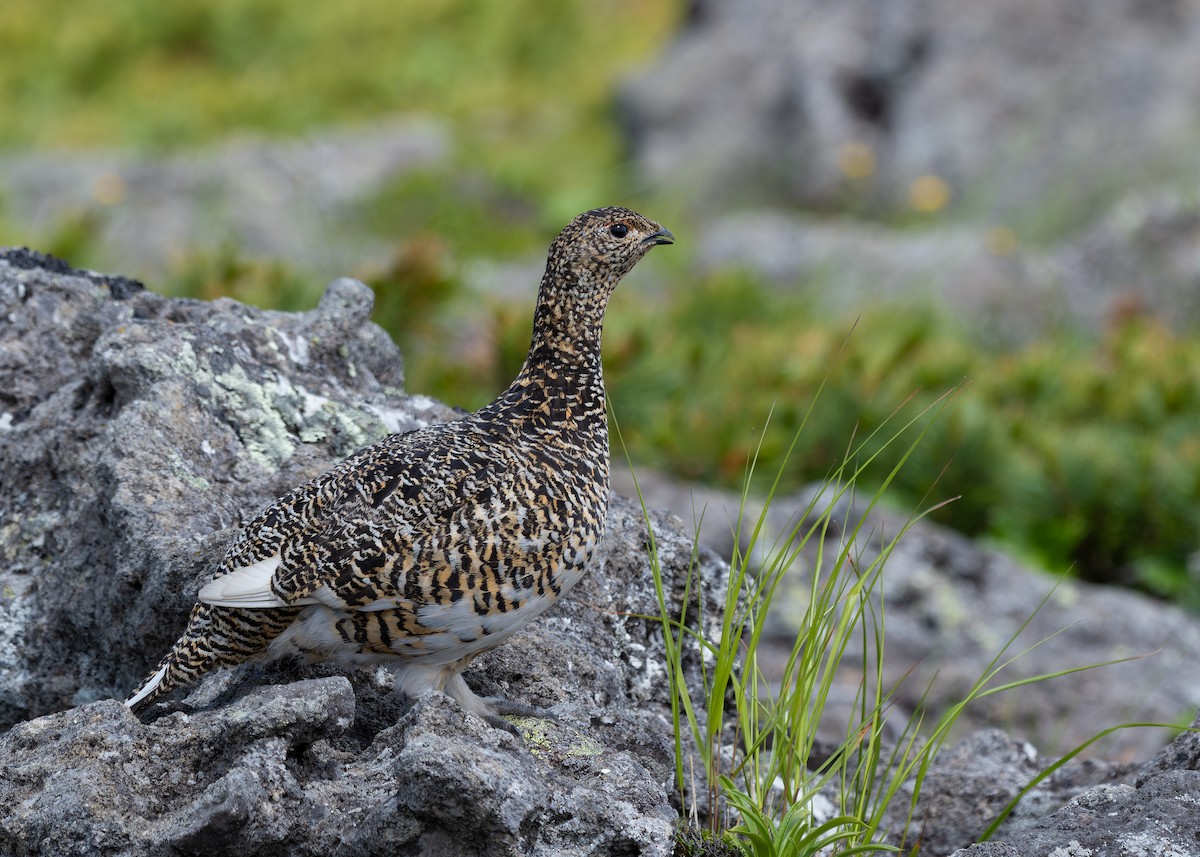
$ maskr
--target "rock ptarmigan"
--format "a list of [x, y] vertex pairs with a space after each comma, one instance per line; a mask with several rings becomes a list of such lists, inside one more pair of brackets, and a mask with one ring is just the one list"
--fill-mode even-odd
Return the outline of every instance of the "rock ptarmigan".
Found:
[[604, 312], [615, 286], [653, 245], [674, 243], [670, 230], [626, 208], [610, 207], [585, 212], [573, 219], [551, 244], [535, 310], [531, 346], [517, 378], [494, 402], [457, 420], [382, 439], [272, 503], [239, 533], [209, 583], [202, 587], [183, 636], [124, 704], [136, 710], [213, 669], [296, 654], [309, 659], [392, 666], [398, 691], [413, 697], [436, 688], [466, 708], [500, 726], [499, 714], [529, 707], [475, 695], [460, 673], [475, 656], [498, 645], [543, 612], [582, 578], [604, 532], [609, 494], [607, 413], [601, 365], [601, 337]]

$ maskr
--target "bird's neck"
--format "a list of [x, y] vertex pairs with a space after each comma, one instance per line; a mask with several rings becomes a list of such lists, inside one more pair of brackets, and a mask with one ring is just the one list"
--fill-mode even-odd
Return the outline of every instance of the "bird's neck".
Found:
[[593, 283], [578, 279], [570, 280], [547, 269], [542, 281], [534, 314], [533, 330], [529, 352], [517, 380], [523, 377], [547, 371], [562, 372], [581, 377], [592, 376], [602, 384], [601, 355], [602, 325], [612, 287], [609, 283]]
[[508, 390], [490, 406], [519, 418], [540, 434], [585, 431], [607, 449], [607, 412], [601, 361], [601, 327], [611, 288], [590, 288], [588, 283], [568, 282], [547, 273], [542, 283], [535, 312], [531, 345], [523, 366]]

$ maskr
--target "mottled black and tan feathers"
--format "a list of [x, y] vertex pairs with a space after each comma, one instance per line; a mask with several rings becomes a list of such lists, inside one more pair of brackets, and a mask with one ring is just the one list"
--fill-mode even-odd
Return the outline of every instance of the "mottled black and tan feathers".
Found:
[[183, 636], [125, 704], [138, 708], [216, 668], [288, 653], [352, 663], [385, 662], [397, 667], [397, 688], [412, 695], [433, 688], [445, 690], [470, 709], [486, 714], [496, 710], [469, 692], [458, 673], [473, 656], [495, 646], [549, 607], [582, 576], [604, 530], [608, 497], [608, 434], [600, 352], [603, 317], [614, 286], [653, 245], [673, 241], [667, 229], [625, 208], [589, 210], [573, 220], [552, 243], [538, 296], [529, 355], [516, 379], [493, 403], [456, 421], [382, 439], [273, 503], [243, 529], [199, 597]]

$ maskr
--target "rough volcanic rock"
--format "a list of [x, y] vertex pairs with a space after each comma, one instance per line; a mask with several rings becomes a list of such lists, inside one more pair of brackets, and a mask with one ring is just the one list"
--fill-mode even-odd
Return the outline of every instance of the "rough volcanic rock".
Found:
[[[1197, 765], [1195, 733], [1183, 733], [1160, 757], [1148, 764], [1138, 773], [1136, 784], [1118, 781], [1097, 785], [1084, 791], [1049, 816], [1002, 833], [997, 839], [954, 852], [955, 857], [1025, 857], [1029, 855], [1049, 855], [1053, 857], [1189, 857], [1200, 852], [1200, 770]], [[1200, 717], [1192, 727], [1200, 726]]]
[[1182, 733], [1139, 770], [1136, 785], [1140, 787], [1154, 776], [1174, 770], [1200, 771], [1200, 714], [1190, 724], [1190, 731]]
[[[383, 433], [454, 416], [433, 400], [404, 395], [400, 356], [384, 332], [369, 322], [371, 293], [353, 280], [336, 281], [315, 310], [300, 314], [261, 311], [226, 300], [207, 303], [163, 299], [130, 280], [78, 271], [29, 251], [6, 251], [0, 262], [0, 667], [0, 855], [78, 855], [669, 854], [678, 813], [671, 802], [672, 748], [660, 629], [642, 616], [656, 613], [640, 507], [615, 498], [600, 563], [563, 604], [476, 664], [466, 678], [482, 694], [499, 694], [550, 709], [559, 719], [519, 718], [520, 736], [493, 728], [437, 693], [412, 702], [399, 699], [376, 670], [287, 664], [215, 674], [180, 706], [160, 705], [144, 723], [117, 703], [180, 631], [196, 591], [241, 520], [288, 487]], [[1068, 742], [1122, 719], [1166, 716], [1171, 707], [1194, 706], [1200, 638], [1194, 619], [1135, 595], [1069, 583], [1059, 587], [1029, 631], [1035, 637], [1082, 620], [1016, 663], [1019, 670], [1046, 671], [1160, 645], [1163, 653], [1112, 671], [1081, 674], [1099, 681], [1073, 690], [1064, 678], [997, 697], [1011, 708], [985, 708], [983, 720]], [[955, 696], [1048, 591], [1051, 582], [940, 528], [917, 525], [892, 553], [885, 583], [889, 656], [918, 669], [904, 686], [923, 691], [926, 672], [939, 667]], [[1072, 762], [1032, 792], [992, 844], [974, 846], [963, 854], [1190, 854], [1196, 850], [1200, 793], [1197, 741], [1189, 732], [1136, 773], [1128, 763]], [[941, 755], [926, 776], [907, 841], [935, 855], [967, 843], [1047, 760], [1028, 745], [989, 731]], [[678, 603], [694, 547], [677, 519], [651, 513], [662, 569]], [[723, 595], [723, 564], [701, 549], [690, 611], [712, 635]], [[864, 562], [900, 521], [875, 511], [859, 539]], [[773, 619], [769, 631], [780, 647], [791, 644], [786, 616]], [[809, 504], [801, 496], [772, 510], [784, 518]], [[903, 823], [909, 801], [904, 793], [893, 809], [892, 829]], [[783, 603], [798, 606], [804, 587], [789, 583]], [[1144, 708], [1111, 709], [1133, 700]]]
[[[373, 295], [362, 283], [339, 279], [310, 313], [266, 312], [223, 299], [211, 303], [164, 299], [130, 281], [77, 271], [25, 250], [0, 254], [0, 473], [0, 714], [9, 731], [0, 738], [0, 854], [393, 854], [668, 854], [673, 835], [671, 731], [659, 628], [648, 566], [643, 513], [626, 501], [614, 500], [601, 561], [566, 602], [468, 670], [467, 679], [481, 694], [499, 694], [553, 710], [558, 721], [522, 720], [526, 739], [492, 728], [437, 694], [411, 705], [399, 699], [373, 670], [287, 664], [215, 675], [188, 699], [192, 707], [143, 724], [112, 699], [123, 697], [182, 630], [190, 604], [240, 522], [283, 491], [383, 434], [454, 416], [431, 399], [404, 395], [401, 356], [385, 333], [369, 321]], [[677, 522], [656, 515], [654, 525], [664, 574], [681, 594], [693, 547]], [[702, 603], [690, 615], [716, 616], [723, 583], [720, 563], [704, 552], [698, 567]]]
[[115, 701], [102, 701], [19, 724], [0, 739], [5, 774], [0, 777], [0, 853], [61, 855], [158, 854], [238, 855], [247, 854], [330, 855], [373, 854], [669, 854], [675, 813], [664, 800], [661, 781], [668, 768], [665, 746], [605, 746], [588, 727], [548, 721], [533, 742], [491, 727], [439, 694], [421, 699], [389, 727], [355, 741], [355, 691], [343, 676], [256, 688], [225, 707], [188, 715], [176, 713], [144, 726]]
[[[944, 855], [972, 843], [1021, 791], [1055, 760], [1040, 756], [1033, 745], [1012, 738], [998, 730], [985, 730], [972, 734], [957, 745], [939, 755], [927, 773], [904, 840], [910, 844], [920, 842], [920, 854]], [[1119, 785], [1132, 780], [1133, 766], [1090, 760], [1074, 760], [1060, 768], [1025, 795], [994, 835], [998, 840], [1035, 823], [1089, 787]], [[890, 819], [893, 831], [902, 829], [912, 802], [912, 781], [900, 790], [900, 799], [893, 805]]]
[[0, 494], [0, 569], [6, 596], [0, 606], [0, 653], [10, 669], [0, 691], [0, 722], [5, 723], [112, 695], [135, 680], [177, 634], [197, 588], [242, 520], [291, 486], [390, 430], [405, 430], [449, 414], [431, 401], [400, 396], [404, 376], [399, 352], [381, 329], [368, 322], [374, 300], [369, 288], [348, 279], [334, 282], [317, 308], [304, 315], [262, 311], [223, 299], [212, 303], [172, 300], [98, 278], [0, 262], [0, 296], [5, 329], [0, 367], [0, 465], [6, 475]]

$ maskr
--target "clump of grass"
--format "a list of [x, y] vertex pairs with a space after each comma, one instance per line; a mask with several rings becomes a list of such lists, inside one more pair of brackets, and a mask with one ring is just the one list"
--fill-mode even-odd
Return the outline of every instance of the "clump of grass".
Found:
[[[998, 685], [997, 678], [1015, 658], [1006, 655], [1026, 626], [1018, 629], [963, 698], [922, 730], [926, 716], [920, 706], [891, 743], [884, 740], [892, 690], [882, 685], [886, 632], [880, 588], [884, 565], [898, 541], [922, 515], [914, 515], [895, 535], [869, 534], [882, 545], [875, 551], [863, 550], [864, 526], [872, 509], [945, 413], [949, 393], [909, 419], [894, 419], [852, 447], [789, 532], [780, 536], [752, 571], [750, 558], [766, 534], [767, 510], [750, 522], [746, 547], [733, 549], [720, 627], [709, 637], [689, 620], [687, 604], [692, 579], [686, 580], [680, 615], [671, 614], [650, 530], [650, 560], [663, 626], [675, 729], [676, 777], [682, 806], [706, 805], [710, 830], [753, 857], [902, 850], [926, 774], [962, 712], [977, 699], [1103, 664], [1084, 666]], [[767, 615], [785, 575], [796, 574], [803, 555], [810, 562], [808, 603], [778, 687], [773, 689], [758, 669], [757, 657]], [[861, 677], [853, 716], [846, 724], [842, 743], [825, 756], [817, 752], [817, 735], [837, 672], [844, 667], [850, 641], [861, 637], [861, 662], [853, 665]], [[898, 461], [861, 509], [853, 501], [860, 478], [885, 449], [899, 446]], [[700, 649], [703, 688], [688, 687], [684, 668], [684, 652]], [[684, 767], [694, 758], [702, 771], [702, 797]], [[767, 494], [768, 507], [781, 480], [782, 468], [776, 472]], [[897, 802], [910, 800], [906, 819], [897, 824]], [[742, 545], [743, 518], [739, 517], [734, 545]], [[746, 479], [749, 485], [756, 462], [752, 458]]]
[[742, 851], [723, 837], [716, 835], [705, 829], [681, 824], [676, 836], [676, 841], [673, 857], [742, 857]]
[[[864, 617], [873, 611], [871, 597], [895, 538], [863, 569], [852, 546], [861, 522], [843, 521], [849, 535], [835, 557], [825, 562], [825, 537], [838, 527], [834, 509], [851, 492], [863, 465], [853, 464], [868, 448], [860, 443], [828, 481], [829, 493], [814, 498], [794, 529], [773, 546], [756, 575], [750, 574], [750, 559], [760, 538], [765, 538], [766, 511], [751, 523], [747, 549], [734, 548], [720, 627], [711, 640], [690, 630], [686, 612], [688, 581], [680, 617], [670, 615], [651, 533], [651, 569], [660, 603], [675, 726], [676, 774], [683, 804], [695, 803], [698, 795], [686, 793], [684, 766], [689, 740], [702, 765], [710, 825], [754, 856], [815, 854], [835, 846], [846, 853], [898, 850], [877, 837], [881, 807], [868, 806], [880, 749], [886, 697], [878, 686], [860, 690], [865, 720], [849, 729], [846, 742], [815, 775], [808, 770], [820, 720], [838, 667], [854, 634], [869, 632]], [[818, 559], [811, 577], [810, 599], [777, 695], [771, 693], [756, 665], [758, 647], [776, 590], [811, 540], [816, 540]], [[687, 687], [682, 666], [683, 652], [695, 644], [705, 652], [702, 691]], [[882, 627], [875, 623], [875, 647], [863, 646], [865, 677], [867, 652], [875, 651], [874, 676], [881, 681]], [[840, 805], [827, 808], [826, 786], [840, 779]], [[780, 481], [779, 471], [768, 494], [768, 506]], [[915, 424], [909, 421], [891, 441]]]

